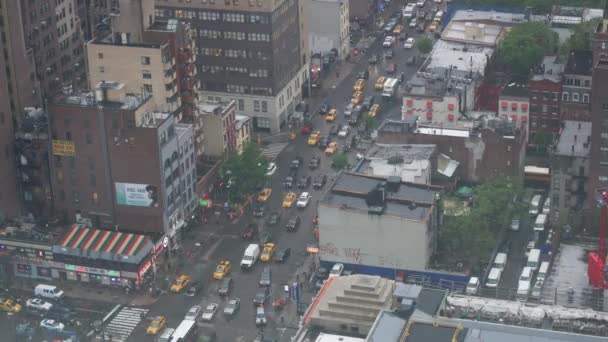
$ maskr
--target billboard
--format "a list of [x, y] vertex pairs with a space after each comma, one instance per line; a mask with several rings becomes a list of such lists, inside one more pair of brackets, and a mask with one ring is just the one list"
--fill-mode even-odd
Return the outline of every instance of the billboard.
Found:
[[53, 155], [60, 156], [66, 156], [70, 157], [75, 155], [75, 147], [74, 142], [65, 140], [52, 140], [52, 151]]
[[158, 188], [153, 185], [128, 183], [115, 183], [116, 197], [116, 202], [120, 205], [146, 207], [158, 207]]

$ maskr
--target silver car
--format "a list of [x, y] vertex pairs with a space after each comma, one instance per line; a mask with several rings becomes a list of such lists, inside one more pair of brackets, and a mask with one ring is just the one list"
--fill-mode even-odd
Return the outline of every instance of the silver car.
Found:
[[189, 320], [196, 321], [202, 309], [201, 306], [196, 305], [198, 306], [192, 306], [187, 313], [185, 317], [185, 320]]
[[203, 312], [202, 317], [201, 317], [203, 321], [212, 321], [214, 317], [218, 307], [218, 304], [214, 303], [212, 303], [207, 305]]
[[255, 321], [256, 319], [256, 325], [266, 325], [267, 321], [265, 314], [265, 310], [263, 305], [261, 305], [257, 307], [256, 312], [256, 316]]
[[230, 317], [234, 316], [238, 311], [240, 307], [240, 299], [238, 298], [233, 298], [235, 299], [230, 299], [227, 303], [223, 311], [224, 315]]

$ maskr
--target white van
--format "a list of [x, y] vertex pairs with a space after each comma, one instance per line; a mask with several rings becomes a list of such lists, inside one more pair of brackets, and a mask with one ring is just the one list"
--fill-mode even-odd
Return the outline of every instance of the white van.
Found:
[[507, 254], [505, 253], [497, 253], [492, 267], [495, 268], [502, 270], [506, 267], [507, 259]]
[[532, 275], [533, 269], [529, 267], [524, 267], [521, 274], [519, 279], [517, 292], [516, 299], [523, 301], [527, 300], [530, 290], [530, 284], [532, 279]]
[[478, 291], [479, 283], [479, 278], [477, 277], [471, 277], [468, 282], [465, 291], [465, 293], [469, 295], [476, 295]]
[[250, 244], [246, 249], [243, 256], [240, 266], [244, 269], [248, 269], [253, 267], [257, 261], [259, 257], [260, 253], [260, 248], [258, 244]]
[[551, 205], [551, 201], [550, 198], [547, 198], [543, 206], [542, 211], [543, 214], [549, 214]]
[[486, 283], [486, 287], [491, 288], [496, 288], [500, 282], [502, 270], [497, 268], [492, 268], [488, 276]]
[[532, 288], [531, 294], [530, 296], [534, 299], [539, 299], [541, 295], [544, 279], [537, 279], [536, 283], [535, 284]]
[[537, 194], [532, 197], [530, 204], [529, 212], [530, 216], [534, 216], [538, 214], [539, 212], [539, 208], [541, 204], [541, 202], [540, 204], [542, 198], [540, 194]]
[[549, 269], [549, 262], [547, 261], [545, 261], [541, 263], [538, 273], [537, 278], [537, 279], [541, 279], [545, 280], [548, 275]]
[[529, 254], [528, 257], [527, 264], [526, 262], [526, 267], [530, 267], [534, 272], [539, 269], [540, 263], [540, 250], [538, 249], [532, 249]]
[[533, 227], [533, 231], [536, 232], [543, 232], [545, 229], [547, 221], [547, 214], [538, 214], [538, 216], [537, 216]]
[[35, 287], [34, 292], [34, 296], [45, 298], [59, 300], [63, 298], [64, 294], [64, 292], [58, 289], [56, 286], [43, 284], [39, 284]]

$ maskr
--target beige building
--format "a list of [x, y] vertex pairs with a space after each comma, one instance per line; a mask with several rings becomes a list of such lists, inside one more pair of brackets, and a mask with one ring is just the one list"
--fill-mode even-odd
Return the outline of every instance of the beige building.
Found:
[[236, 145], [236, 151], [241, 154], [245, 145], [246, 144], [251, 141], [251, 118], [247, 116], [243, 115], [235, 115], [235, 123]]
[[236, 127], [235, 115], [236, 107], [235, 101], [231, 101], [226, 103], [214, 102], [203, 102], [198, 106], [199, 112], [203, 119], [203, 132], [204, 138], [203, 143], [205, 156], [220, 157], [227, 153], [236, 151], [237, 140], [235, 127]]

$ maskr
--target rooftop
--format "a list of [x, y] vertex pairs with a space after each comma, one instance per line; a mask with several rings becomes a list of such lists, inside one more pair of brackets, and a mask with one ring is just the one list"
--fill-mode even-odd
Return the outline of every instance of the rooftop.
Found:
[[399, 341], [406, 342], [425, 342], [429, 341], [438, 342], [464, 342], [464, 334], [466, 334], [466, 329], [464, 329], [460, 326], [454, 325], [444, 325], [431, 322], [419, 322], [412, 320], [410, 320]]
[[564, 72], [568, 74], [591, 76], [592, 72], [593, 53], [589, 50], [572, 50], [569, 55], [568, 60]]
[[452, 73], [458, 76], [458, 72], [473, 73], [484, 75], [485, 69], [488, 61], [494, 53], [494, 49], [492, 47], [450, 42], [443, 40], [438, 40], [435, 44], [429, 58], [429, 63], [425, 68], [426, 72], [434, 73], [441, 72], [440, 75], [445, 76], [447, 69], [452, 69]]
[[524, 98], [528, 99], [529, 98], [529, 94], [527, 86], [515, 83], [511, 83], [503, 88], [502, 93], [501, 91], [500, 99], [520, 99]]
[[375, 144], [367, 153], [364, 159], [357, 168], [357, 172], [363, 173], [368, 175], [385, 177], [392, 176], [399, 176], [402, 181], [423, 184], [428, 184], [430, 174], [429, 173], [431, 166], [431, 159], [436, 147], [435, 145], [399, 145]]
[[451, 20], [454, 21], [489, 21], [493, 22], [497, 24], [509, 25], [509, 26], [524, 22], [525, 22], [525, 14], [521, 13], [511, 13], [492, 11], [481, 11], [468, 9], [466, 10], [458, 10], [454, 15]]
[[554, 151], [554, 155], [580, 157], [588, 157], [590, 153], [591, 122], [564, 120], [562, 123], [562, 128]]
[[481, 45], [495, 47], [503, 33], [504, 28], [502, 26], [480, 23], [465, 21], [467, 22], [452, 20], [443, 31], [441, 35], [441, 39], [447, 41], [451, 41], [476, 45]]
[[226, 114], [230, 108], [234, 108], [235, 104], [235, 100], [232, 100], [228, 102], [217, 102], [203, 101], [198, 104], [198, 108], [203, 115], [210, 114]]
[[[373, 206], [368, 205], [369, 198], [376, 199], [374, 193], [379, 187], [388, 183], [386, 178], [343, 172], [338, 177], [331, 187], [330, 191], [326, 192], [321, 199], [321, 204], [327, 206], [369, 212]], [[396, 190], [386, 190], [384, 205], [382, 213], [384, 214], [411, 220], [423, 221], [427, 220], [429, 212], [433, 208], [435, 201], [435, 197], [441, 192], [441, 188], [428, 185], [401, 182]]]
[[561, 82], [561, 78], [564, 68], [564, 64], [559, 62], [557, 56], [545, 56], [541, 65], [534, 70], [534, 74], [531, 79], [534, 81], [548, 80], [554, 82]]
[[136, 110], [150, 99], [152, 95], [148, 93], [134, 94], [129, 94], [125, 92], [125, 88], [123, 83], [108, 81], [102, 81], [96, 85], [95, 90], [90, 92], [76, 92], [68, 94], [60, 94], [54, 98], [54, 103], [63, 105], [96, 108], [101, 107], [108, 110]]
[[241, 129], [241, 127], [251, 120], [251, 117], [244, 115], [237, 115], [239, 114], [235, 115], [235, 128], [237, 131]]

